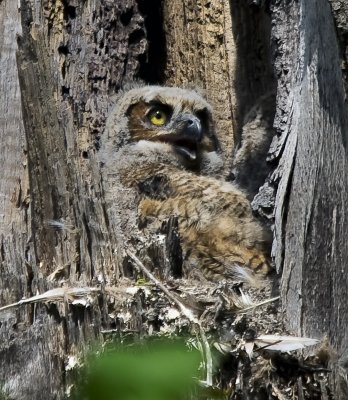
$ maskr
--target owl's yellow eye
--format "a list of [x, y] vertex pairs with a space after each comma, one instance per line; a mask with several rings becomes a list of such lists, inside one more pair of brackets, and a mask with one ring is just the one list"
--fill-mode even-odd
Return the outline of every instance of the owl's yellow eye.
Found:
[[163, 126], [167, 121], [167, 114], [162, 110], [159, 109], [155, 109], [149, 113], [148, 117], [150, 122], [154, 125], [159, 126]]

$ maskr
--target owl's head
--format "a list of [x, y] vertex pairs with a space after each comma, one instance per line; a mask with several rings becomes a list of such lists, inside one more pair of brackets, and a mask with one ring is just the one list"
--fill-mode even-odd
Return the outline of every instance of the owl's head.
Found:
[[107, 124], [112, 124], [115, 130], [117, 126], [120, 128], [118, 138], [115, 138], [116, 147], [120, 147], [125, 144], [146, 141], [147, 148], [152, 146], [158, 149], [163, 145], [163, 149], [169, 150], [179, 158], [185, 166], [193, 169], [199, 166], [205, 154], [218, 151], [218, 141], [215, 135], [211, 108], [207, 101], [195, 91], [174, 87], [144, 86], [131, 89], [121, 94], [111, 113], [111, 121]]

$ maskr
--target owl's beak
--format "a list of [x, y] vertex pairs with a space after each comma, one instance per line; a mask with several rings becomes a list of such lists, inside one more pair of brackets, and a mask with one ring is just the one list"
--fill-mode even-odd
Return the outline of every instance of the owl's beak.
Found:
[[195, 116], [191, 114], [183, 114], [177, 124], [176, 134], [173, 143], [177, 152], [186, 158], [190, 161], [194, 161], [197, 159], [198, 145], [201, 140], [203, 135], [202, 130], [202, 126], [200, 120]]
[[179, 135], [183, 135], [193, 141], [197, 142], [197, 143], [201, 141], [202, 139], [202, 126], [200, 120], [195, 115], [189, 114], [183, 114], [179, 120], [177, 122], [177, 132]]
[[175, 121], [171, 127], [171, 131], [173, 133], [156, 136], [156, 140], [158, 140], [166, 143], [170, 143], [174, 147], [175, 151], [189, 161], [193, 162], [197, 160], [198, 151], [198, 147], [203, 137], [203, 131], [201, 123], [199, 119], [195, 116], [191, 114], [183, 114]]
[[175, 146], [177, 152], [186, 158], [191, 161], [195, 161], [197, 158], [197, 146], [187, 146], [188, 142], [183, 145]]

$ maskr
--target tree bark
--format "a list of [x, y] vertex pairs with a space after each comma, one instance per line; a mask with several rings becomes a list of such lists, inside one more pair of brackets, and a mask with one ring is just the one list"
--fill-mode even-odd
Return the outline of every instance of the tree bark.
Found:
[[[4, 147], [2, 199], [2, 245], [1, 304], [5, 305], [59, 286], [79, 287], [99, 285], [100, 295], [90, 307], [71, 305], [69, 301], [49, 305], [30, 305], [2, 316], [1, 331], [1, 358], [0, 379], [3, 392], [12, 398], [33, 399], [61, 398], [69, 385], [66, 368], [70, 360], [76, 356], [90, 340], [101, 338], [101, 328], [107, 329], [116, 323], [108, 318], [108, 306], [104, 289], [106, 285], [114, 285], [120, 274], [120, 268], [114, 255], [115, 239], [105, 217], [100, 186], [99, 172], [92, 161], [103, 127], [108, 104], [108, 95], [119, 88], [124, 78], [132, 79], [139, 68], [139, 58], [145, 55], [147, 47], [144, 22], [134, 1], [81, 4], [77, 2], [21, 2], [19, 11], [15, 2], [7, 1], [1, 3], [4, 32], [2, 36], [3, 63], [1, 83], [5, 97], [2, 130]], [[19, 33], [17, 57], [18, 79], [16, 68], [16, 33]], [[62, 229], [54, 229], [59, 221]]]
[[[133, 331], [142, 332], [147, 315], [141, 293], [135, 296], [128, 309], [124, 305], [124, 276], [130, 274], [131, 266], [122, 249], [117, 217], [107, 212], [97, 156], [111, 98], [126, 82], [138, 77], [148, 83], [202, 87], [214, 107], [218, 133], [226, 163], [225, 176], [230, 175], [234, 150], [241, 145], [250, 110], [264, 96], [277, 90], [277, 99], [273, 106], [275, 134], [268, 158], [273, 170], [254, 201], [255, 208], [270, 220], [274, 209], [274, 232], [273, 255], [281, 283], [282, 304], [289, 329], [301, 335], [321, 338], [326, 334], [337, 357], [332, 358], [332, 390], [337, 399], [346, 397], [347, 317], [347, 222], [345, 206], [347, 202], [347, 108], [345, 103], [347, 48], [347, 11], [341, 2], [320, 0], [314, 3], [308, 0], [259, 2], [250, 0], [181, 2], [130, 0], [109, 1], [43, 0], [36, 2], [4, 0], [0, 3], [0, 135], [2, 145], [0, 179], [0, 237], [1, 243], [0, 306], [59, 287], [98, 289], [98, 295], [87, 296], [84, 303], [74, 302], [69, 298], [46, 305], [40, 303], [22, 306], [0, 314], [0, 389], [12, 399], [60, 399], [68, 392], [71, 381], [69, 370], [89, 343], [100, 339], [110, 330], [120, 335]], [[126, 201], [116, 193], [114, 201], [118, 208]], [[129, 311], [132, 316], [130, 323], [119, 317]], [[162, 260], [161, 247], [151, 250]]]
[[[273, 250], [278, 270], [282, 272], [281, 290], [283, 306], [289, 328], [300, 335], [321, 338], [326, 334], [337, 355], [338, 365], [333, 357], [333, 379], [340, 382], [335, 384], [337, 398], [347, 398], [347, 381], [342, 368], [347, 352], [347, 321], [348, 313], [347, 290], [347, 268], [348, 244], [345, 238], [348, 231], [346, 206], [348, 198], [347, 163], [347, 132], [346, 81], [341, 68], [347, 62], [345, 45], [336, 29], [342, 27], [342, 20], [347, 14], [343, 7], [333, 13], [328, 1], [300, 2], [275, 2], [273, 9], [273, 27], [272, 36], [276, 51], [274, 60], [278, 82], [277, 107], [275, 122], [278, 136], [271, 149], [270, 158], [277, 161], [278, 166], [272, 176], [270, 185], [277, 185], [275, 209], [275, 236]], [[335, 20], [335, 14], [341, 18]]]

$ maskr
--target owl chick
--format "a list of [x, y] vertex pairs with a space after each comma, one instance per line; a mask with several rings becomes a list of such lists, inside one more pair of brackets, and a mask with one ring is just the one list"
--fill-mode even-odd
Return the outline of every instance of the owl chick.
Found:
[[215, 134], [211, 107], [203, 97], [194, 91], [174, 87], [144, 86], [130, 89], [120, 95], [108, 118], [103, 143], [104, 181], [109, 181], [109, 188], [118, 182], [126, 190], [137, 192], [138, 214], [139, 220], [147, 222], [148, 229], [155, 231], [166, 221], [173, 217], [177, 219], [178, 230], [184, 258], [184, 268], [188, 273], [194, 268], [200, 269], [206, 278], [214, 280], [238, 276], [253, 282], [254, 273], [268, 273], [267, 259], [269, 239], [268, 233], [254, 217], [249, 202], [244, 193], [232, 184], [217, 179], [222, 167], [218, 141]]

